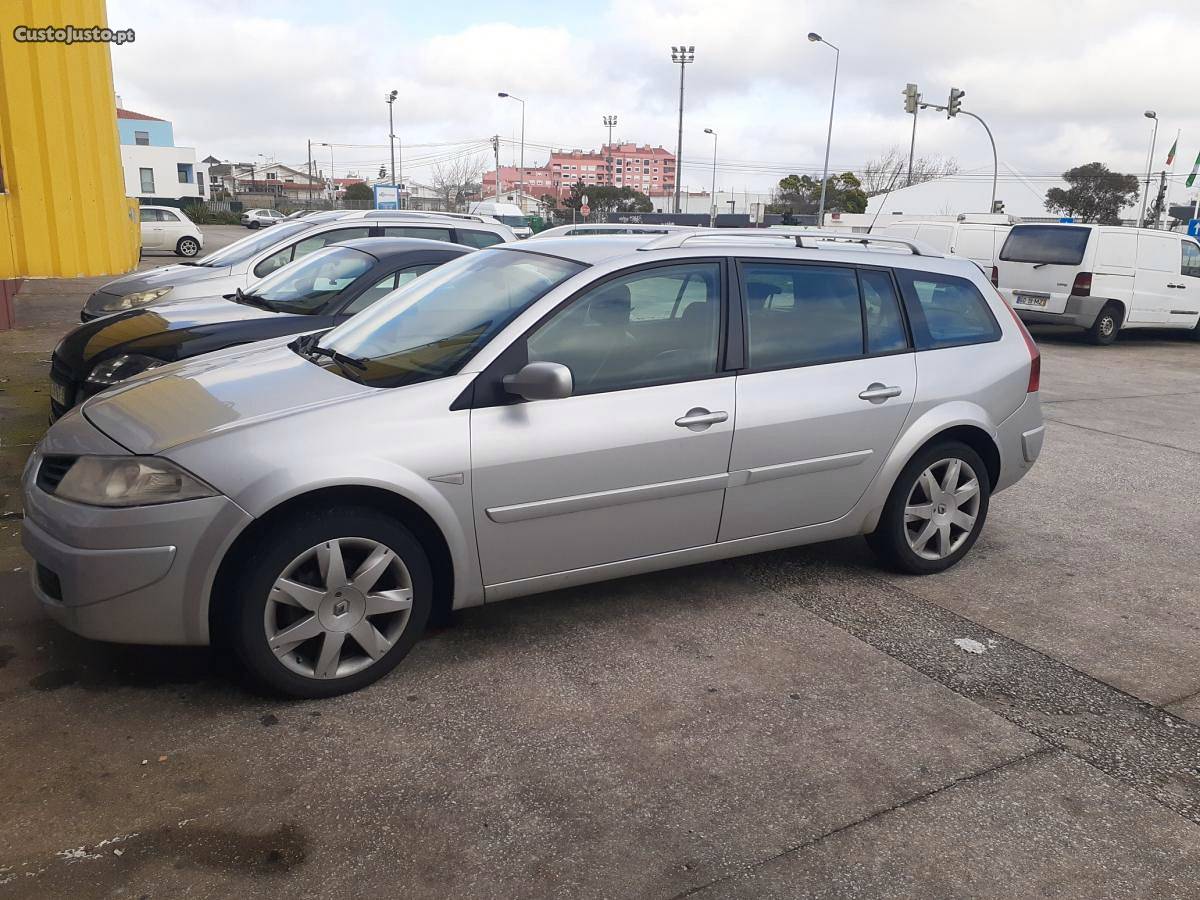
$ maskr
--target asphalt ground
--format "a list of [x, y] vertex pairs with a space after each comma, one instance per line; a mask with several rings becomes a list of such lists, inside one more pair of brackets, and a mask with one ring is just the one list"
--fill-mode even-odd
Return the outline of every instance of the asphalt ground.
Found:
[[[0, 334], [0, 790], [0, 897], [243, 897], [376, 895], [414, 897], [1196, 897], [1200, 870], [1200, 510], [1200, 345], [1169, 333], [1131, 333], [1108, 349], [1042, 330], [1045, 452], [1029, 477], [994, 499], [983, 536], [963, 564], [938, 577], [912, 578], [883, 573], [857, 539], [582, 587], [461, 612], [454, 626], [427, 636], [397, 672], [359, 694], [320, 702], [281, 702], [245, 691], [226, 661], [204, 650], [124, 647], [84, 642], [42, 616], [28, 587], [29, 561], [19, 546], [19, 468], [45, 425], [47, 356], [97, 281], [28, 282], [17, 297], [18, 330]], [[210, 241], [246, 232], [206, 228]]]

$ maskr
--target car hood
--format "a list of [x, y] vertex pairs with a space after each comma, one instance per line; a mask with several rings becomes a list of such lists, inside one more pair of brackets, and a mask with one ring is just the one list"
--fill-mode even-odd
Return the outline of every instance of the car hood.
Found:
[[273, 344], [201, 357], [151, 371], [85, 401], [82, 413], [97, 429], [135, 454], [154, 454], [203, 437], [375, 391], [329, 371], [292, 351], [286, 344]]
[[176, 264], [131, 274], [102, 285], [96, 292], [118, 296], [149, 290], [156, 288], [192, 283], [228, 275], [231, 267], [225, 266], [211, 267]]
[[[223, 331], [241, 343], [278, 334], [287, 334], [305, 330], [309, 317], [274, 312], [219, 297], [161, 303], [93, 320], [73, 329], [56, 347], [54, 354], [57, 361], [71, 370], [86, 367], [115, 351], [143, 353], [169, 361], [191, 354], [180, 354], [177, 350], [181, 342], [216, 337]], [[258, 329], [244, 325], [260, 322], [267, 327]]]

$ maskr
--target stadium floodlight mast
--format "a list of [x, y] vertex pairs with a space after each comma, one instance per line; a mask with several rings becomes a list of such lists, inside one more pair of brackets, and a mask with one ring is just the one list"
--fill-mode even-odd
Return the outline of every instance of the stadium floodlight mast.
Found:
[[[499, 92], [497, 97], [502, 98], [514, 99], [521, 104], [521, 128], [520, 153], [519, 194], [518, 192], [519, 203], [522, 213], [525, 213], [524, 196], [524, 159], [525, 137], [525, 100], [505, 92]], [[499, 179], [499, 174], [497, 171], [497, 176]]]
[[694, 62], [695, 54], [694, 45], [672, 46], [672, 63], [680, 65], [680, 89], [678, 133], [675, 166], [675, 181], [674, 200], [675, 214], [679, 215], [681, 211], [680, 202], [680, 194], [682, 170], [682, 144], [683, 122], [684, 92], [684, 74], [686, 65]]
[[614, 183], [613, 158], [611, 154], [612, 140], [612, 130], [617, 124], [618, 117], [615, 115], [604, 115], [602, 120], [604, 125], [608, 130], [608, 143], [609, 153], [606, 160], [608, 168], [608, 179], [610, 184]]
[[717, 144], [718, 136], [716, 131], [711, 128], [705, 128], [704, 133], [712, 135], [713, 139], [712, 187], [711, 192], [710, 227], [715, 227], [716, 211], [717, 210], [715, 189], [717, 168]]
[[1145, 221], [1148, 197], [1151, 182], [1154, 150], [1155, 150], [1157, 129], [1159, 120], [1155, 111], [1151, 110], [1146, 110], [1143, 117], [1154, 120], [1152, 138], [1147, 163], [1147, 172], [1145, 182], [1145, 189], [1143, 192], [1143, 200], [1141, 213], [1139, 217], [1139, 227], [1145, 227]]
[[808, 36], [809, 42], [823, 43], [835, 51], [835, 61], [826, 147], [817, 225], [822, 226], [825, 206], [830, 150], [836, 93], [838, 70], [840, 59], [840, 48], [823, 39], [821, 35], [811, 31]]

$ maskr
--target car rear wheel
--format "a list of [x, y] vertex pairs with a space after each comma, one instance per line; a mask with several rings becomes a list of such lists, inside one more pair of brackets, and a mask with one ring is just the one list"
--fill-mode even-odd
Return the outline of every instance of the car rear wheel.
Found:
[[247, 226], [253, 230], [255, 230], [261, 227], [259, 222], [252, 220]]
[[876, 529], [867, 539], [874, 552], [889, 567], [909, 574], [931, 574], [948, 569], [964, 557], [975, 543], [986, 519], [990, 496], [990, 481], [985, 463], [972, 448], [962, 442], [948, 441], [929, 446], [917, 454], [904, 468], [893, 487]]
[[271, 691], [303, 698], [327, 697], [360, 689], [388, 673], [405, 657], [425, 629], [432, 605], [432, 577], [427, 557], [419, 541], [396, 520], [371, 509], [341, 508], [303, 515], [269, 536], [238, 567], [237, 585], [231, 598], [236, 605], [230, 621], [229, 644], [254, 680]]
[[1122, 316], [1121, 307], [1116, 303], [1110, 302], [1105, 305], [1088, 331], [1088, 337], [1091, 342], [1098, 345], [1110, 345], [1115, 341], [1122, 322]]
[[198, 252], [200, 248], [199, 243], [195, 238], [189, 236], [185, 236], [178, 241], [176, 248], [176, 254], [183, 257], [194, 257]]

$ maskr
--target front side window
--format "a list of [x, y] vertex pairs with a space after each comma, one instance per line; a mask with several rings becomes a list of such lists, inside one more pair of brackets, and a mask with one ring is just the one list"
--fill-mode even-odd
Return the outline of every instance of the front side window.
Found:
[[472, 230], [460, 228], [456, 230], [460, 243], [466, 246], [481, 248], [504, 242], [502, 237], [492, 232]]
[[855, 269], [842, 267], [752, 262], [742, 265], [742, 278], [746, 290], [749, 366], [755, 369], [769, 369], [809, 365], [863, 356], [863, 321]]
[[966, 278], [927, 272], [897, 269], [895, 273], [904, 294], [917, 349], [934, 349], [987, 342], [1000, 339], [1000, 329], [985, 300], [973, 283]]
[[284, 266], [330, 244], [346, 240], [369, 236], [369, 227], [359, 227], [333, 230], [305, 238], [293, 246], [282, 248], [259, 262], [254, 269], [254, 274], [258, 277], [264, 277]]
[[436, 264], [425, 264], [408, 268], [384, 277], [377, 283], [362, 293], [343, 310], [343, 314], [353, 315], [367, 308], [397, 288], [405, 286], [417, 277], [436, 268]]
[[721, 267], [717, 262], [697, 262], [644, 270], [617, 277], [585, 293], [560, 310], [527, 338], [529, 362], [544, 361], [561, 363], [571, 369], [577, 395], [706, 377], [717, 372], [721, 301]]
[[1200, 278], [1200, 246], [1186, 240], [1181, 243], [1182, 249], [1182, 266], [1181, 270], [1182, 274], [1186, 276]]
[[265, 306], [276, 311], [301, 314], [322, 313], [330, 302], [336, 298], [374, 265], [375, 259], [367, 253], [346, 247], [331, 247], [314, 253], [259, 282], [250, 293]]
[[139, 168], [141, 191], [144, 195], [154, 193], [155, 189], [154, 176], [153, 168]]
[[532, 253], [497, 250], [487, 250], [459, 257], [394, 292], [324, 336], [319, 345], [360, 361], [361, 369], [335, 369], [339, 373], [376, 386], [397, 386], [438, 378], [454, 372], [531, 304], [584, 268], [582, 264]]
[[[248, 260], [273, 245], [304, 231], [310, 226], [302, 221], [289, 224], [282, 224], [265, 232], [253, 232], [249, 235], [196, 262], [196, 265], [220, 267], [237, 265]], [[247, 215], [252, 215], [258, 211], [252, 210]], [[290, 259], [290, 246], [287, 250]]]

